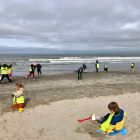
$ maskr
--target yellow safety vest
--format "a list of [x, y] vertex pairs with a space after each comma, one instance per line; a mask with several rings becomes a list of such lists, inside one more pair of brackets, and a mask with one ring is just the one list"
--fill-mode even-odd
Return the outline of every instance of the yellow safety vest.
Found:
[[5, 74], [4, 75], [8, 74], [8, 68], [6, 67], [1, 67], [1, 74]]
[[26, 102], [25, 101], [25, 97], [23, 95], [19, 97], [15, 97], [15, 95], [13, 99], [13, 104], [17, 104], [16, 103], [18, 104]]
[[102, 124], [101, 125], [100, 129], [104, 132], [106, 132], [108, 129], [111, 122], [112, 118], [114, 114], [113, 112], [112, 114], [110, 114], [107, 120]]
[[100, 65], [97, 63], [96, 65], [98, 69]]

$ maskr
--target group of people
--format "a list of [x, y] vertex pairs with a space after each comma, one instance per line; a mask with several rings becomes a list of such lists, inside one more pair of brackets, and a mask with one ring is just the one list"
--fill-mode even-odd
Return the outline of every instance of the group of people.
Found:
[[[25, 101], [24, 91], [24, 87], [21, 83], [17, 83], [16, 86], [16, 91], [13, 93], [11, 95], [13, 99], [13, 102], [11, 106], [12, 111], [14, 111], [18, 109], [20, 111], [18, 112], [23, 112], [24, 110], [24, 109], [26, 102], [25, 104], [26, 99]], [[27, 78], [30, 76], [32, 76], [33, 79], [35, 79], [35, 69], [37, 69], [37, 73], [40, 74], [42, 73], [41, 70], [42, 67], [41, 64], [36, 64], [38, 65], [31, 64], [29, 70], [29, 75], [28, 73]], [[11, 80], [9, 77], [9, 75], [5, 76], [10, 80]], [[1, 72], [3, 70], [2, 66], [1, 68]], [[6, 69], [7, 70], [8, 70], [7, 66]]]
[[[82, 64], [84, 65], [78, 69], [77, 72], [78, 76], [78, 80], [82, 80], [82, 73], [86, 73], [87, 72], [87, 68], [86, 64]], [[95, 67], [97, 74], [99, 72], [100, 64], [98, 60], [96, 60]], [[131, 71], [134, 72], [135, 70], [135, 63], [131, 63]], [[104, 67], [104, 72], [106, 72], [107, 73], [109, 69], [109, 68], [106, 64]]]
[[42, 65], [40, 64], [36, 64], [38, 65], [31, 64], [29, 70], [29, 74], [25, 77], [27, 78], [31, 76], [34, 80], [35, 78], [35, 69], [37, 69], [37, 72], [40, 76], [42, 74], [41, 67], [42, 69]]
[[[96, 68], [96, 72], [99, 72], [100, 65], [98, 61], [99, 60], [96, 60], [95, 67]], [[108, 72], [108, 66], [106, 64], [104, 67], [104, 72]]]
[[[124, 124], [126, 117], [126, 112], [122, 109], [119, 106], [116, 102], [111, 102], [110, 104], [109, 102], [108, 108], [110, 112], [111, 113], [108, 113], [102, 117], [97, 116], [93, 114], [92, 121], [98, 121], [96, 122], [100, 123], [100, 129], [96, 131], [99, 133], [109, 135], [115, 135], [119, 133], [123, 135], [126, 135], [127, 132], [125, 128], [124, 129]], [[13, 102], [11, 106], [12, 111], [18, 110], [19, 112], [23, 112], [24, 110], [25, 105], [26, 105], [24, 93], [24, 86], [22, 84], [18, 83], [17, 82], [15, 92], [11, 94], [12, 98], [13, 98]]]
[[[95, 64], [96, 72], [99, 72], [100, 65], [97, 59]], [[133, 63], [135, 62], [131, 63], [131, 71], [134, 72], [135, 70], [135, 63]], [[108, 72], [108, 68], [109, 69], [107, 65], [105, 65], [104, 68], [104, 72]]]
[[[5, 77], [6, 78], [8, 79], [11, 84], [12, 82], [11, 77], [12, 79], [13, 71], [14, 69], [12, 64], [8, 65], [7, 64], [3, 64], [1, 65], [0, 63], [0, 68], [1, 72], [0, 77], [0, 83], [2, 83]], [[39, 75], [42, 74], [41, 67], [42, 69], [42, 65], [40, 64], [35, 64], [37, 65], [31, 64], [29, 70], [29, 74], [25, 77], [29, 78], [27, 77], [32, 76], [33, 79], [35, 79], [35, 69], [37, 69], [37, 72]]]
[[[84, 65], [77, 70], [78, 76], [78, 80], [82, 80], [82, 73], [87, 73], [87, 68], [86, 64], [82, 64]], [[100, 65], [97, 59], [95, 65], [96, 72], [99, 72]], [[108, 66], [106, 64], [104, 67], [104, 72], [108, 72]]]
[[[122, 109], [120, 109], [120, 108], [116, 102], [111, 102], [108, 106], [108, 108], [110, 111], [111, 112], [102, 117], [99, 117], [94, 115], [94, 121], [98, 121], [96, 122], [100, 123], [100, 129], [96, 131], [99, 133], [100, 133], [108, 135], [114, 135], [118, 133], [125, 135], [126, 133], [126, 129], [124, 128], [124, 124], [126, 116], [126, 112]], [[21, 83], [17, 83], [16, 86], [15, 92], [11, 94], [13, 101], [11, 107], [12, 111], [18, 110], [19, 112], [23, 112], [26, 104], [26, 102], [24, 94], [24, 87]], [[5, 76], [10, 82], [12, 82], [10, 78], [12, 75], [13, 69], [12, 65], [8, 65], [5, 64], [1, 65], [0, 65], [2, 77], [1, 80], [2, 81]], [[31, 76], [34, 78], [35, 78], [35, 74], [34, 74], [36, 67], [37, 69], [38, 74], [41, 74], [41, 70], [42, 66], [39, 64], [35, 65], [31, 64], [30, 67], [29, 73], [27, 76], [27, 77]], [[77, 72], [78, 72], [78, 79], [81, 80], [82, 80], [82, 76], [81, 73], [83, 72], [87, 72], [87, 67], [84, 63], [83, 66], [84, 67], [80, 67]], [[100, 66], [98, 61], [97, 60], [95, 65], [96, 69], [96, 72], [98, 72]], [[131, 66], [132, 70], [133, 69], [135, 68], [135, 64], [133, 63]]]

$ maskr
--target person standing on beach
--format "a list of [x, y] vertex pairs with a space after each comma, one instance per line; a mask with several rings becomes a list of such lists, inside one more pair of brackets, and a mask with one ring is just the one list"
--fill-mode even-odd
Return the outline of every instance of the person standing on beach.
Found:
[[37, 69], [37, 73], [41, 75], [42, 74], [41, 69], [42, 68], [41, 64], [38, 64], [36, 65]]
[[16, 85], [16, 92], [12, 93], [11, 95], [13, 98], [13, 103], [11, 107], [12, 111], [15, 111], [17, 109], [20, 111], [18, 112], [23, 112], [24, 110], [25, 102], [25, 98], [23, 93], [24, 89], [24, 86], [22, 84], [18, 83]]
[[25, 77], [28, 78], [29, 76], [33, 76], [32, 77], [35, 81], [35, 66], [32, 64], [31, 63], [29, 70], [29, 74]]
[[99, 70], [100, 65], [98, 61], [99, 60], [96, 60], [95, 69], [96, 67], [96, 72], [100, 71]]
[[83, 68], [81, 67], [77, 70], [78, 76], [78, 80], [82, 80], [82, 78]]
[[134, 72], [135, 70], [135, 63], [132, 63], [131, 66], [131, 71]]
[[104, 72], [108, 72], [108, 66], [106, 66], [108, 65], [104, 66]]
[[8, 72], [8, 65], [5, 64], [1, 66], [1, 78], [0, 82], [3, 82], [3, 80], [5, 77], [10, 81], [8, 82], [12, 83], [12, 81], [9, 77]]

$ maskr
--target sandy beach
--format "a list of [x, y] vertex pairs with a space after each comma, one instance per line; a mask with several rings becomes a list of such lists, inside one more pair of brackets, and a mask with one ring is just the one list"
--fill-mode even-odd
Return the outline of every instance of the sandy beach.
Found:
[[[139, 111], [140, 99], [140, 73], [138, 72], [133, 73], [129, 72], [112, 72], [106, 73], [100, 72], [102, 73], [84, 73], [82, 81], [78, 81], [76, 73], [62, 75], [46, 76], [40, 76], [36, 78], [36, 80], [29, 79], [25, 79], [25, 77], [13, 77], [13, 83], [4, 83], [0, 85], [0, 115], [1, 113], [0, 122], [0, 139], [7, 140], [12, 140], [13, 138], [16, 140], [60, 140], [58, 139], [67, 140], [119, 140], [123, 139], [130, 140], [139, 140], [140, 115]], [[128, 134], [124, 137], [120, 135], [114, 136], [113, 137], [100, 135], [95, 132], [99, 127], [99, 125], [90, 121], [80, 124], [77, 120], [81, 118], [87, 117], [94, 113], [101, 116], [108, 112], [107, 106], [110, 101], [116, 101], [127, 113], [127, 118], [125, 126], [128, 130]], [[27, 101], [27, 105], [23, 113], [15, 112], [11, 112], [9, 108], [12, 100], [10, 94], [15, 91], [15, 82], [20, 82], [25, 85], [25, 94]]]

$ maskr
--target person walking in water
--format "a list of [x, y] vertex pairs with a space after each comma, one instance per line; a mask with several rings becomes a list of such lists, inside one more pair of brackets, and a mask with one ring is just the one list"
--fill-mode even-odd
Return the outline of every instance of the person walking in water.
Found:
[[9, 75], [8, 73], [9, 77], [12, 77], [13, 73], [13, 65], [11, 63], [9, 66]]
[[32, 77], [35, 81], [35, 67], [32, 63], [30, 66], [29, 73], [26, 77], [27, 78], [31, 76], [32, 76]]
[[24, 91], [24, 86], [22, 84], [18, 83], [16, 85], [16, 92], [12, 93], [11, 95], [13, 98], [13, 103], [11, 107], [12, 111], [15, 111], [17, 109], [20, 111], [18, 112], [23, 112], [24, 111], [25, 103], [25, 98], [23, 93]]
[[9, 81], [10, 82], [12, 83], [12, 81], [9, 77], [8, 72], [8, 65], [4, 64], [1, 66], [1, 78], [0, 82], [3, 82], [3, 79], [6, 77]]
[[96, 60], [95, 69], [96, 67], [96, 72], [100, 71], [99, 70], [100, 65], [98, 61], [99, 60]]
[[41, 64], [37, 64], [36, 66], [37, 68], [37, 72], [38, 74], [42, 74], [41, 69], [42, 68]]
[[77, 70], [78, 76], [78, 80], [82, 80], [82, 78], [83, 68], [81, 67]]
[[131, 71], [134, 72], [135, 70], [135, 63], [132, 63], [131, 66]]

